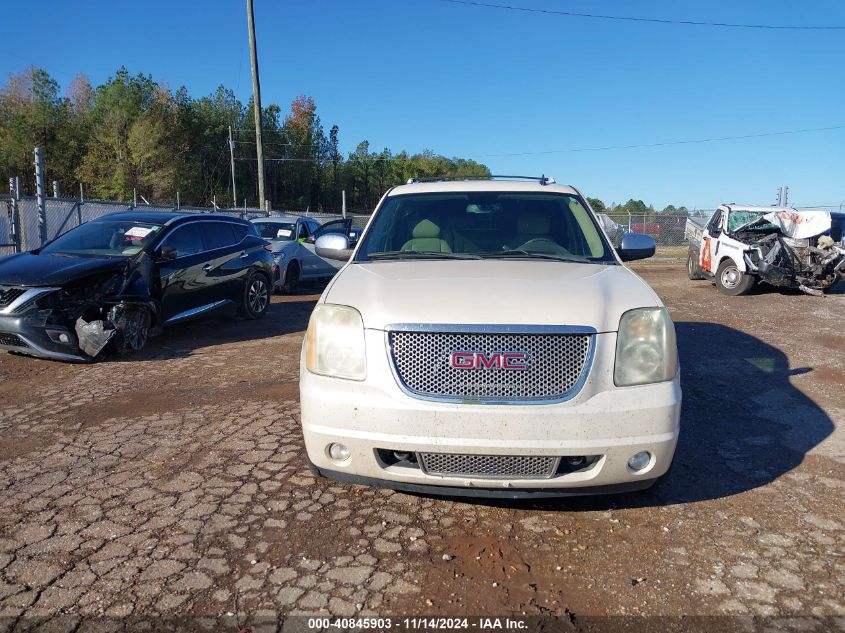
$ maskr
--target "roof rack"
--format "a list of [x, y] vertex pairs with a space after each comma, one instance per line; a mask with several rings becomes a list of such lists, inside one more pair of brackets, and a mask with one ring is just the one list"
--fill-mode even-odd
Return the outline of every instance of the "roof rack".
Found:
[[506, 180], [520, 180], [537, 181], [543, 186], [556, 183], [555, 178], [542, 175], [540, 177], [532, 176], [494, 175], [487, 176], [443, 176], [419, 178], [409, 178], [406, 184], [425, 183], [433, 182], [450, 181], [491, 180], [495, 179]]

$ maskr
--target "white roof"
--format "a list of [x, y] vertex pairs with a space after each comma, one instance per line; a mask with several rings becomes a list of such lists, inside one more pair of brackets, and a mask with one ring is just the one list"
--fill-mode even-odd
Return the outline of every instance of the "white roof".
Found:
[[777, 206], [742, 205], [734, 204], [723, 204], [718, 208], [729, 209], [732, 211], [743, 211], [763, 213], [778, 212], [786, 211], [787, 212], [796, 212], [796, 209], [791, 207]]
[[572, 187], [564, 185], [552, 184], [541, 185], [538, 177], [537, 181], [529, 180], [524, 181], [504, 180], [455, 180], [428, 182], [418, 182], [397, 186], [389, 192], [389, 196], [418, 193], [486, 192], [492, 191], [501, 192], [550, 192], [577, 195], [577, 191]]

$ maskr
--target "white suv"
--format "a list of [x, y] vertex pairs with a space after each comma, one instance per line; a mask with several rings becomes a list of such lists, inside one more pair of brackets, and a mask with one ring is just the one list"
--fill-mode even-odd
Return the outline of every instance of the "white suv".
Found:
[[316, 241], [319, 255], [350, 260], [324, 292], [310, 319], [301, 357], [301, 420], [308, 457], [313, 472], [336, 480], [385, 486], [408, 491], [512, 497], [619, 492], [646, 488], [669, 469], [678, 438], [681, 395], [674, 327], [668, 312], [652, 289], [621, 262], [653, 255], [655, 242], [648, 236], [627, 234], [615, 252], [583, 196], [576, 189], [542, 179], [410, 182], [386, 192], [353, 253], [344, 234], [325, 235]]

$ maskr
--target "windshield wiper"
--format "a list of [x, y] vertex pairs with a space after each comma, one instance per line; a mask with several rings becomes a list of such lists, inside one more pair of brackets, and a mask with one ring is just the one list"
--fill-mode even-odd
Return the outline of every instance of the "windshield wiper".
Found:
[[501, 251], [495, 251], [479, 253], [482, 258], [525, 258], [542, 259], [576, 263], [590, 263], [590, 261], [582, 258], [561, 256], [545, 253], [539, 253], [522, 250], [505, 250]]
[[470, 259], [479, 259], [479, 255], [439, 252], [430, 252], [411, 250], [404, 250], [400, 251], [390, 251], [373, 253], [369, 255], [370, 260], [393, 259], [459, 259], [463, 260]]

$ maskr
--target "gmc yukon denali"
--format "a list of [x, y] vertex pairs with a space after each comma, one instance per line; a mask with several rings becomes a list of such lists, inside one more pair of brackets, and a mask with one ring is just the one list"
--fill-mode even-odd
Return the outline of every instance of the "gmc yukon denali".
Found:
[[386, 192], [354, 250], [344, 234], [328, 234], [316, 239], [318, 255], [349, 260], [322, 295], [311, 316], [301, 355], [301, 422], [311, 472], [333, 479], [417, 492], [513, 498], [622, 492], [645, 489], [670, 468], [678, 437], [681, 394], [674, 327], [668, 312], [652, 289], [622, 262], [652, 256], [655, 242], [645, 235], [626, 234], [614, 250], [584, 197], [572, 187], [558, 185], [551, 179], [490, 179], [407, 183]]

